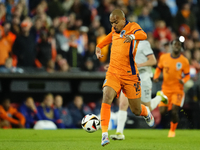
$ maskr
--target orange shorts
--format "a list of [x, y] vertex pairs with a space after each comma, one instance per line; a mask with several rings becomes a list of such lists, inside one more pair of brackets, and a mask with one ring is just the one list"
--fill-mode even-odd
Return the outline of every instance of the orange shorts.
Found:
[[125, 95], [128, 99], [133, 99], [140, 98], [141, 96], [141, 89], [139, 76], [136, 75], [126, 76], [127, 77], [118, 75], [108, 72], [107, 72], [105, 81], [104, 82], [103, 87], [108, 86], [112, 88], [116, 91], [117, 95], [117, 99], [119, 97], [121, 90], [122, 90]]
[[185, 95], [184, 91], [174, 92], [167, 92], [163, 91], [163, 92], [168, 98], [168, 104], [164, 104], [163, 102], [159, 102], [161, 103], [157, 106], [162, 107], [160, 106], [168, 107], [168, 111], [170, 111], [172, 108], [172, 104], [174, 104], [174, 105], [182, 107], [184, 103]]

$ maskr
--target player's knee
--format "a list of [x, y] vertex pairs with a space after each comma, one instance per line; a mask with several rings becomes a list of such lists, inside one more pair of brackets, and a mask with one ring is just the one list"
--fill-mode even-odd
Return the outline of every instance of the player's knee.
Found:
[[159, 110], [161, 115], [166, 115], [164, 114], [168, 111], [167, 110], [165, 107], [160, 107]]
[[178, 111], [177, 110], [173, 110], [172, 108], [171, 113], [171, 115], [174, 116], [178, 116]]
[[103, 102], [106, 103], [111, 104], [113, 99], [113, 98], [112, 94], [106, 91], [104, 91], [103, 94]]
[[121, 101], [119, 106], [120, 110], [127, 110], [128, 106], [128, 102], [127, 102], [123, 100]]

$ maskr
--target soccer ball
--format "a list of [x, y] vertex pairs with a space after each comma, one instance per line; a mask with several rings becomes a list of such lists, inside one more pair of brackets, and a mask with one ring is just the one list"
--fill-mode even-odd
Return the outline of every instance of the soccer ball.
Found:
[[81, 125], [84, 130], [90, 133], [97, 131], [100, 127], [100, 120], [99, 119], [96, 115], [92, 114], [87, 114], [82, 120]]

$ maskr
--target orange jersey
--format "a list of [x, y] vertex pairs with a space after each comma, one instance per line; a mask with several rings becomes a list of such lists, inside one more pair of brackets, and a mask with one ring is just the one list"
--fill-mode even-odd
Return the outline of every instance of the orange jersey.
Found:
[[[110, 62], [108, 71], [106, 72], [110, 72], [124, 77], [127, 77], [131, 75], [138, 75], [139, 73], [136, 64], [134, 60], [137, 50], [137, 45], [138, 47], [139, 40], [145, 40], [147, 37], [146, 33], [145, 33], [137, 23], [133, 22], [131, 23], [127, 21], [126, 25], [124, 27], [120, 33], [116, 33], [114, 29], [112, 27], [112, 31], [105, 37], [103, 41], [100, 42], [97, 46], [97, 47], [102, 48], [108, 44], [112, 43], [111, 50]], [[131, 41], [131, 43], [124, 43], [125, 39], [126, 39], [124, 35], [129, 35], [132, 34], [135, 36], [135, 40]]]
[[[178, 57], [177, 58], [173, 58], [170, 53], [169, 53], [161, 55], [158, 65], [156, 71], [154, 75], [154, 79], [157, 79], [159, 76], [161, 72], [162, 69], [163, 71], [163, 79], [162, 90], [166, 92], [176, 92], [183, 91], [183, 84], [179, 83], [180, 78], [184, 83], [188, 81], [190, 79], [190, 75], [189, 74], [190, 68], [188, 60], [182, 54]], [[184, 78], [183, 76], [184, 73]]]
[[[25, 123], [25, 118], [22, 114], [17, 111], [18, 110], [12, 107], [10, 107], [8, 111], [5, 111], [3, 107], [0, 105], [0, 119], [6, 120], [13, 124], [19, 124], [19, 121], [23, 126]], [[17, 117], [19, 120], [14, 119], [13, 116]]]

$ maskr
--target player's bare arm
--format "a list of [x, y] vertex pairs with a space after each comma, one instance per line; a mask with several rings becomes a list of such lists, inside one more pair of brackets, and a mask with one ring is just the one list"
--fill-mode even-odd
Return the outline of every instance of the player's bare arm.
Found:
[[103, 57], [103, 55], [101, 53], [101, 49], [98, 47], [96, 47], [96, 51], [95, 51], [97, 58], [98, 59]]
[[140, 67], [151, 66], [156, 65], [157, 61], [154, 55], [155, 54], [151, 54], [147, 56], [147, 60], [148, 59], [146, 62], [139, 64], [137, 64], [138, 69]]

